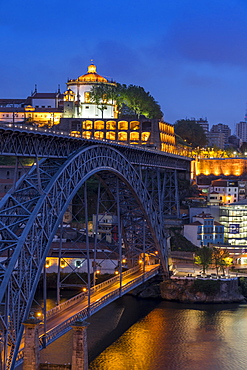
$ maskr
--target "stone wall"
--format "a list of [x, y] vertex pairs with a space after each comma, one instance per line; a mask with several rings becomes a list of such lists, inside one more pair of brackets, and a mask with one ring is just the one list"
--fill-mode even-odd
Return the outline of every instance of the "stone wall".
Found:
[[[203, 283], [197, 285], [204, 285], [206, 289], [201, 289], [201, 291], [195, 290], [195, 283], [196, 279], [192, 278], [172, 278], [164, 281], [160, 283], [161, 297], [166, 300], [190, 303], [222, 303], [241, 302], [246, 301], [244, 297], [240, 292], [237, 278], [221, 280], [197, 279]], [[205, 293], [206, 290], [210, 290], [210, 284], [212, 284], [212, 288], [217, 285], [218, 291], [212, 294], [208, 293]], [[217, 283], [212, 283], [215, 281]]]

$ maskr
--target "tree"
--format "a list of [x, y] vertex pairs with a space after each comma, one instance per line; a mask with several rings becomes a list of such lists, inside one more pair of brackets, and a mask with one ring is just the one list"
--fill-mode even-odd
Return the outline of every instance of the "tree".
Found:
[[122, 97], [123, 103], [127, 105], [129, 108], [135, 112], [137, 116], [143, 115], [150, 119], [155, 118], [162, 118], [163, 114], [159, 105], [150, 94], [150, 93], [145, 91], [143, 87], [134, 85], [130, 84], [132, 85], [127, 86], [125, 85], [121, 85], [120, 90], [120, 94]]
[[183, 119], [176, 121], [176, 122], [174, 126], [175, 133], [178, 135], [189, 144], [191, 144], [194, 148], [198, 146], [204, 146], [207, 144], [207, 140], [206, 135], [203, 129], [195, 120]]
[[197, 250], [195, 258], [195, 263], [200, 265], [202, 266], [203, 274], [205, 274], [205, 272], [208, 268], [212, 261], [212, 249], [208, 247], [204, 246], [200, 248]]
[[90, 91], [90, 100], [97, 105], [97, 107], [102, 113], [102, 120], [103, 118], [103, 113], [106, 108], [107, 110], [107, 104], [114, 104], [114, 103], [117, 99], [118, 94], [118, 90], [117, 86], [104, 84], [103, 82], [92, 87]]
[[220, 269], [224, 274], [226, 268], [232, 265], [232, 258], [229, 257], [229, 251], [228, 253], [227, 249], [222, 249], [215, 247], [214, 246], [212, 253], [212, 263], [213, 263], [216, 270], [217, 277]]
[[119, 110], [122, 105], [125, 105], [138, 116], [143, 115], [150, 119], [155, 118], [159, 119], [162, 118], [163, 114], [159, 105], [150, 94], [151, 93], [145, 91], [143, 87], [132, 85], [118, 84], [115, 86], [102, 83], [96, 85], [91, 88], [90, 94], [90, 98], [93, 103], [97, 104], [98, 109], [100, 109], [102, 113], [102, 119], [103, 117], [103, 113], [109, 103], [114, 104], [115, 102], [118, 106]]

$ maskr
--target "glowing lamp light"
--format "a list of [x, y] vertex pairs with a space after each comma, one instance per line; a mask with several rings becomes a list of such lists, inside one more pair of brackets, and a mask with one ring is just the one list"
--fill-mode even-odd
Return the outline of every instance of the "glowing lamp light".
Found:
[[158, 255], [158, 251], [153, 252], [156, 254], [154, 255]]
[[85, 287], [83, 287], [82, 291], [85, 292], [87, 291], [87, 288]]
[[37, 312], [37, 317], [41, 317], [42, 315], [42, 313], [41, 312]]
[[115, 273], [115, 275], [118, 275], [119, 273], [120, 272], [116, 270]]
[[140, 258], [139, 260], [139, 264], [142, 264], [143, 262]]
[[122, 263], [126, 263], [126, 259], [124, 259], [123, 258]]
[[100, 270], [96, 270], [96, 274], [100, 274]]

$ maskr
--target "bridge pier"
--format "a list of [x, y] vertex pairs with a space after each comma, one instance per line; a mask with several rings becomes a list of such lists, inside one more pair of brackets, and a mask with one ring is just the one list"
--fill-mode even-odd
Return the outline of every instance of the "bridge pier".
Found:
[[72, 363], [71, 370], [88, 370], [88, 358], [87, 337], [87, 327], [89, 324], [85, 322], [81, 321], [76, 321], [72, 326], [73, 331], [72, 358]]
[[33, 317], [29, 318], [31, 319], [26, 320], [23, 324], [25, 328], [24, 341], [24, 357], [23, 370], [38, 370], [40, 365], [39, 339], [38, 326], [39, 322], [41, 321]]

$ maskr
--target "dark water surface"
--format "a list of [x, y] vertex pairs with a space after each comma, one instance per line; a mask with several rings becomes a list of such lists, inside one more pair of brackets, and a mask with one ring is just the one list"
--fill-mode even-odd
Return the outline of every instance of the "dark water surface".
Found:
[[[91, 317], [88, 329], [88, 339], [90, 366], [90, 370], [179, 370], [247, 370], [247, 305], [191, 305], [151, 300], [142, 300], [126, 295]], [[71, 345], [72, 333], [71, 331], [41, 352], [41, 362], [66, 363], [71, 362]]]

